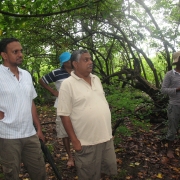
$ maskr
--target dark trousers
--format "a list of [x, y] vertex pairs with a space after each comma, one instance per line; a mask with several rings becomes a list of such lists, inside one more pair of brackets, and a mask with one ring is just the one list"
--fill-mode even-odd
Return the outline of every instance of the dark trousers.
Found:
[[6, 139], [0, 138], [0, 163], [2, 164], [3, 170], [4, 175], [6, 180], [19, 180], [20, 164], [22, 162], [23, 162], [30, 176], [31, 180], [44, 180], [46, 179], [46, 175], [45, 164], [42, 151], [40, 145], [39, 139], [38, 139], [37, 135], [35, 135], [30, 137], [18, 139]]

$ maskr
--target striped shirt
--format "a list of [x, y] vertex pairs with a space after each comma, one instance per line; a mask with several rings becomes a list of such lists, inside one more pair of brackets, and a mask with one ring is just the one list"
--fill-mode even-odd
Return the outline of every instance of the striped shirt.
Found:
[[5, 65], [0, 65], [0, 111], [4, 112], [4, 117], [0, 122], [0, 138], [11, 139], [15, 139], [29, 137], [35, 134], [37, 134], [33, 125], [32, 112], [32, 101], [37, 95], [33, 85], [31, 75], [26, 71], [20, 68], [18, 68], [19, 74], [19, 81], [16, 77], [10, 70], [9, 68], [4, 66]]
[[[53, 83], [55, 84], [57, 91], [59, 91], [61, 84], [63, 81], [64, 80], [70, 76], [70, 74], [63, 68], [59, 69], [56, 69], [51, 72], [50, 73], [43, 76], [42, 79], [46, 84]], [[57, 102], [58, 98], [57, 97], [54, 105], [54, 107], [57, 107]]]
[[167, 94], [169, 97], [169, 104], [176, 105], [180, 105], [180, 91], [178, 92], [176, 92], [176, 88], [179, 88], [180, 86], [180, 73], [176, 72], [173, 68], [173, 70], [167, 72], [165, 76], [162, 84], [161, 91], [163, 94]]

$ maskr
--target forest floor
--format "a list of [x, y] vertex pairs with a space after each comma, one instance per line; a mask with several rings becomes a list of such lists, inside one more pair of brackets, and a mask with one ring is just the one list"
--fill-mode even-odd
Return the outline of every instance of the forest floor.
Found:
[[[147, 132], [146, 130], [140, 128], [138, 129], [133, 126], [130, 120], [127, 119], [124, 123], [129, 129], [134, 130], [133, 135], [129, 136], [119, 136], [121, 142], [115, 145], [116, 157], [117, 155], [118, 175], [114, 177], [107, 176], [102, 180], [157, 180], [161, 179], [166, 180], [180, 180], [180, 146], [179, 148], [180, 141], [178, 140], [175, 141], [174, 146], [175, 158], [170, 159], [166, 156], [167, 144], [161, 142], [160, 138], [165, 132], [165, 127], [157, 128], [158, 124], [152, 124]], [[74, 180], [78, 179], [75, 167], [73, 168], [67, 168], [66, 164], [67, 162], [67, 155], [63, 145], [61, 139], [56, 137], [55, 123], [56, 115], [55, 109], [48, 106], [38, 107], [38, 111], [40, 120], [42, 125], [43, 132], [45, 136], [46, 140], [46, 145], [51, 153], [55, 163], [61, 175], [63, 180]], [[46, 159], [46, 164], [47, 180], [58, 180], [50, 164]], [[26, 170], [22, 164], [21, 171], [19, 176], [21, 180], [30, 180], [29, 176]], [[2, 169], [0, 166], [0, 180], [3, 180]], [[72, 148], [71, 150], [73, 154], [74, 153]]]

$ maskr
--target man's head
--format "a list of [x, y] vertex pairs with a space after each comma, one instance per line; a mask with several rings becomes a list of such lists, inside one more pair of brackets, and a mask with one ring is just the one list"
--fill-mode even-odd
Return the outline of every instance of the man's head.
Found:
[[20, 44], [18, 39], [14, 38], [5, 38], [0, 41], [0, 55], [1, 55], [4, 62], [4, 65], [11, 66], [17, 66], [21, 64], [23, 59], [22, 48], [21, 44]]
[[14, 42], [19, 42], [19, 40], [15, 38], [5, 38], [1, 40], [0, 43], [0, 55], [2, 51], [3, 52], [6, 52], [8, 50], [6, 49], [8, 44]]
[[81, 49], [79, 50], [77, 50], [72, 53], [71, 58], [71, 62], [72, 66], [75, 71], [75, 73], [83, 76], [87, 76], [92, 72], [93, 64], [91, 56], [87, 50]]
[[70, 60], [71, 54], [68, 52], [63, 52], [59, 57], [59, 59], [61, 67], [63, 67], [64, 63], [68, 62]]
[[174, 52], [172, 56], [173, 58], [173, 65], [177, 65], [178, 62], [180, 62], [179, 59], [180, 61], [180, 51], [176, 51], [178, 52]]

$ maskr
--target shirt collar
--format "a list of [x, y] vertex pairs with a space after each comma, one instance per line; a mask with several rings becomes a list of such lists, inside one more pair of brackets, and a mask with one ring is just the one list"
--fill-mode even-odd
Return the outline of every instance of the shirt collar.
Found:
[[3, 69], [8, 71], [9, 69], [10, 71], [9, 67], [7, 67], [2, 64], [1, 65], [1, 66]]
[[[5, 66], [2, 64], [1, 63], [1, 67], [3, 70], [13, 73], [11, 72], [9, 67]], [[22, 71], [21, 68], [17, 67], [20, 75], [21, 73], [22, 75]]]
[[[75, 74], [73, 70], [71, 73], [71, 76], [78, 80], [83, 79], [81, 78], [76, 75]], [[94, 80], [95, 76], [95, 74], [94, 76], [91, 72], [90, 74], [91, 80], [93, 78]]]

